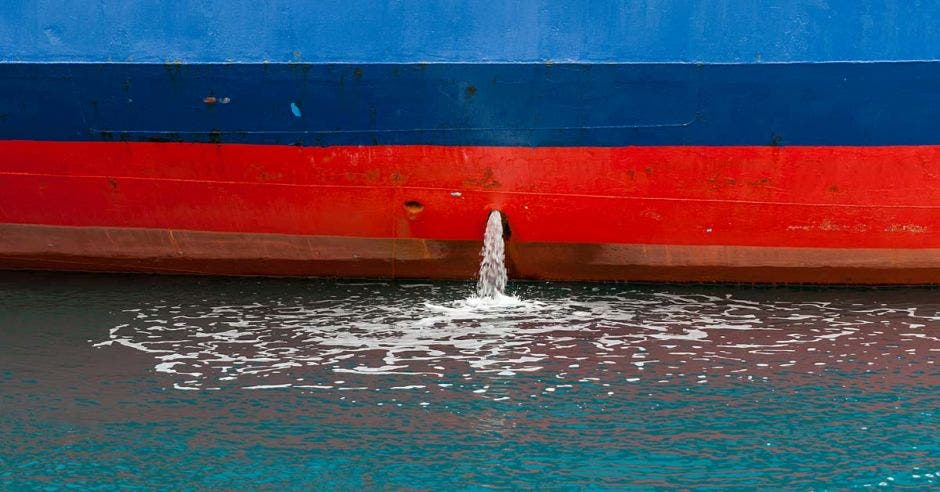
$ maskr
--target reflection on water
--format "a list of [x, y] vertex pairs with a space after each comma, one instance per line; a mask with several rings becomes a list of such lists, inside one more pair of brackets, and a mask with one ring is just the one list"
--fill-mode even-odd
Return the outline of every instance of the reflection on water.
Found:
[[[307, 486], [452, 488], [467, 484], [514, 487], [553, 484], [564, 487], [827, 487], [899, 485], [926, 487], [940, 479], [940, 439], [936, 434], [940, 383], [940, 292], [936, 289], [834, 289], [586, 284], [519, 284], [511, 297], [469, 298], [470, 284], [183, 278], [34, 274], [6, 274], [0, 288], [3, 346], [0, 350], [4, 408], [12, 408], [12, 418], [0, 425], [0, 437], [15, 442], [0, 462], [23, 470], [0, 476], [0, 485], [24, 485], [25, 477], [56, 484], [56, 465], [81, 484], [92, 463], [126, 467], [130, 476], [166, 479], [186, 471], [203, 486], [224, 487], [238, 480], [265, 480], [287, 489]], [[166, 453], [188, 462], [183, 468], [149, 462]], [[182, 437], [184, 442], [154, 440], [153, 433]], [[39, 440], [23, 434], [37, 426]], [[83, 438], [70, 442], [67, 433], [78, 432]], [[140, 484], [135, 477], [114, 483]]]

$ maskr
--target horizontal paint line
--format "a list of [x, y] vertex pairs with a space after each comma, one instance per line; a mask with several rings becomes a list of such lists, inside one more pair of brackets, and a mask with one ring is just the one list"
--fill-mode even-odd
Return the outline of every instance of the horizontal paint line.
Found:
[[[489, 132], [493, 131], [508, 132], [568, 131], [588, 130], [662, 128], [679, 128], [691, 126], [700, 118], [697, 116], [683, 122], [654, 124], [597, 125], [550, 127], [465, 127], [443, 128], [422, 127], [399, 129], [384, 129], [336, 130], [251, 130], [227, 131], [223, 133], [234, 133], [256, 135], [263, 134], [308, 135], [352, 134], [374, 134], [420, 132], [424, 133], [443, 132], [469, 132], [474, 131]], [[143, 135], [198, 135], [203, 136], [215, 132], [214, 130], [206, 131], [173, 131], [167, 130], [111, 129], [89, 128], [90, 133], [109, 132], [114, 134]]]
[[609, 60], [589, 61], [573, 59], [554, 59], [508, 61], [504, 60], [458, 61], [426, 60], [359, 61], [342, 59], [309, 61], [194, 61], [176, 60], [156, 61], [152, 60], [138, 61], [78, 60], [61, 59], [57, 60], [0, 60], [0, 65], [83, 65], [174, 66], [178, 65], [219, 66], [257, 66], [354, 65], [369, 66], [392, 65], [402, 66], [417, 65], [445, 65], [466, 66], [489, 65], [550, 66], [613, 66], [651, 65], [708, 66], [713, 67], [751, 65], [824, 65], [865, 64], [902, 64], [935, 63], [940, 62], [940, 57], [929, 59], [866, 59], [820, 60], [754, 61], [724, 61], [718, 62], [687, 60], [679, 61], [644, 60], [616, 61]]
[[595, 194], [490, 190], [479, 190], [463, 188], [408, 186], [380, 185], [301, 184], [295, 183], [261, 182], [143, 177], [112, 175], [84, 175], [8, 172], [0, 171], [0, 176], [47, 177], [67, 179], [108, 179], [147, 182], [159, 182], [236, 185], [245, 186], [310, 188], [331, 189], [369, 189], [427, 191], [473, 193], [501, 196], [531, 196], [561, 198], [565, 197], [620, 200], [704, 203], [818, 207], [860, 209], [918, 209], [929, 210], [940, 209], [940, 205], [872, 205], [828, 203], [792, 202], [716, 199], [678, 198], [625, 195], [611, 195]]
[[[426, 144], [375, 144], [353, 145], [304, 145], [249, 143], [234, 142], [230, 143], [198, 142], [135, 142], [88, 140], [39, 140], [15, 138], [16, 139], [0, 139], [0, 145], [7, 144], [87, 145], [157, 145], [161, 146], [178, 145], [191, 145], [195, 147], [245, 147], [294, 149], [298, 148], [382, 150], [391, 149], [423, 149], [464, 147], [476, 149], [531, 151], [571, 151], [600, 149], [675, 150], [718, 149], [766, 151], [770, 150], [845, 151], [860, 149], [869, 150], [936, 149], [940, 150], [940, 144], [895, 144], [873, 145], [748, 145], [726, 144], [704, 145], [693, 144], [685, 145], [556, 145], [448, 145]], [[208, 132], [190, 132], [194, 133], [210, 133]]]

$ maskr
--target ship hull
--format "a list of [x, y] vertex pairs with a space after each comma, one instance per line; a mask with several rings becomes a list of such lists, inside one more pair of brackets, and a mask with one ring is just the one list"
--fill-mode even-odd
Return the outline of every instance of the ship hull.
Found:
[[468, 278], [475, 274], [486, 216], [498, 209], [506, 221], [508, 268], [516, 279], [861, 283], [940, 283], [940, 125], [940, 56], [935, 41], [940, 9], [894, 0], [858, 5], [847, 3], [694, 0], [477, 2], [400, 2], [380, 0], [285, 0], [274, 3], [181, 0], [171, 8], [130, 1], [108, 9], [99, 3], [11, 0], [0, 3], [0, 182], [0, 267], [245, 275], [303, 275], [402, 278]]
[[[196, 143], [3, 141], [0, 150], [8, 158], [0, 178], [2, 222], [0, 226], [0, 267], [232, 275], [284, 275], [456, 279], [472, 277], [478, 265], [482, 229], [489, 210], [501, 210], [507, 222], [507, 265], [517, 279], [892, 284], [940, 283], [940, 236], [936, 223], [940, 184], [940, 146], [835, 147], [831, 146], [633, 146], [629, 147], [339, 146], [315, 147], [274, 145]], [[885, 176], [904, 186], [885, 186]]]

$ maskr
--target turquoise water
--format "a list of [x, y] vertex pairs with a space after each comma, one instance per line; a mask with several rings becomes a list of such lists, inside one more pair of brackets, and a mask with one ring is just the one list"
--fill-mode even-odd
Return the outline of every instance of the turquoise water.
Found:
[[6, 273], [0, 278], [0, 489], [394, 489], [427, 490], [521, 489], [827, 489], [897, 487], [928, 489], [940, 482], [940, 368], [940, 288], [875, 289], [583, 284], [513, 284], [510, 298], [497, 302], [467, 302], [472, 283], [373, 282]]

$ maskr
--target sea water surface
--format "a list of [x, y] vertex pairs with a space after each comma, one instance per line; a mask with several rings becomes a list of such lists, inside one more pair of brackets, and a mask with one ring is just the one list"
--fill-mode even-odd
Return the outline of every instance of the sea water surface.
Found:
[[1, 273], [0, 278], [0, 489], [355, 489], [457, 490], [488, 489], [827, 489], [897, 487], [928, 489], [940, 483], [940, 288], [822, 288], [600, 284], [510, 283], [510, 297], [485, 301], [472, 298], [472, 283], [382, 282], [33, 273]]

